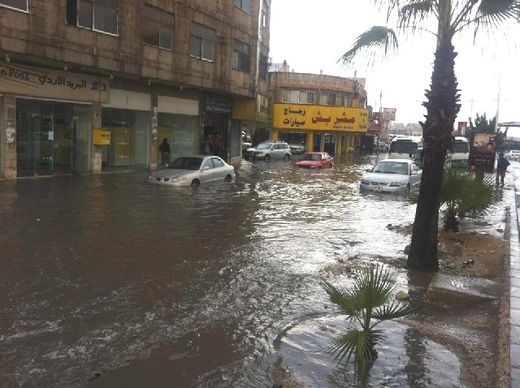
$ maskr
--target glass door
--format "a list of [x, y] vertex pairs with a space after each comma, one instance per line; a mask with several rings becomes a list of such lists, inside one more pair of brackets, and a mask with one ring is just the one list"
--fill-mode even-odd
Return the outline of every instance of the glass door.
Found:
[[30, 100], [17, 100], [17, 150], [18, 176], [50, 175], [54, 173], [69, 173], [74, 172], [75, 134], [72, 117], [73, 105], [69, 104]]
[[74, 170], [74, 137], [72, 121], [72, 110], [73, 106], [71, 104], [53, 103], [52, 130], [52, 136], [50, 133], [48, 137], [52, 143], [53, 173], [72, 173]]

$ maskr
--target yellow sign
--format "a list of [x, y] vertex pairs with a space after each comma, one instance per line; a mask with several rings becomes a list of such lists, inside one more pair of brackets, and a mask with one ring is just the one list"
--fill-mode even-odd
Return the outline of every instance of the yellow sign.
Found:
[[111, 144], [111, 131], [109, 131], [98, 129], [94, 129], [93, 132], [93, 141], [94, 145], [100, 145], [102, 146]]
[[369, 113], [368, 109], [344, 107], [321, 106], [296, 104], [274, 104], [274, 110], [273, 123], [275, 128], [280, 129], [307, 130], [333, 131], [344, 132], [367, 132]]

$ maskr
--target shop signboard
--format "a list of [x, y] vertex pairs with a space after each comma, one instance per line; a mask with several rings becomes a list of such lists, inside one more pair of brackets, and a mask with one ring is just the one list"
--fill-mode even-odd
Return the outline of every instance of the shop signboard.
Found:
[[93, 129], [93, 143], [94, 145], [103, 146], [111, 145], [111, 131], [104, 130], [100, 129]]
[[383, 119], [386, 121], [395, 121], [396, 119], [396, 109], [394, 108], [383, 108], [383, 112], [382, 113], [383, 115]]
[[274, 109], [273, 124], [276, 129], [307, 130], [335, 131], [344, 132], [367, 132], [368, 124], [369, 110], [361, 108], [340, 107], [292, 104], [275, 104]]
[[224, 96], [208, 95], [205, 99], [205, 103], [204, 107], [206, 112], [213, 113], [228, 115], [231, 114], [232, 108], [232, 103], [230, 98]]
[[109, 82], [108, 78], [98, 77], [70, 72], [56, 70], [44, 69], [15, 65], [10, 63], [0, 62], [0, 92], [35, 97], [39, 97], [88, 102], [108, 102], [109, 94]]

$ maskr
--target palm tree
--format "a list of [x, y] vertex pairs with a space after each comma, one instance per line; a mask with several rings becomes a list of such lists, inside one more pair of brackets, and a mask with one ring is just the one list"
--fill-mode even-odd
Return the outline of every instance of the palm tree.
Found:
[[444, 230], [458, 231], [459, 222], [457, 218], [463, 218], [468, 214], [477, 215], [485, 213], [495, 200], [494, 179], [491, 175], [480, 180], [473, 174], [464, 170], [450, 169], [444, 176], [439, 199], [440, 204], [443, 208]]
[[392, 15], [397, 14], [396, 30], [383, 26], [373, 27], [358, 37], [351, 49], [342, 56], [344, 63], [350, 63], [360, 51], [379, 49], [383, 48], [385, 53], [398, 48], [397, 32], [420, 32], [428, 20], [434, 20], [438, 28], [434, 32], [437, 42], [430, 88], [426, 93], [426, 100], [423, 104], [426, 108], [426, 120], [422, 123], [424, 142], [424, 155], [423, 172], [414, 223], [411, 247], [407, 262], [408, 268], [438, 270], [437, 243], [439, 204], [439, 195], [442, 183], [444, 160], [449, 147], [455, 120], [460, 108], [460, 97], [454, 69], [456, 53], [452, 42], [454, 37], [473, 24], [476, 33], [484, 27], [496, 27], [509, 19], [520, 20], [520, 0], [373, 0], [387, 7], [388, 21]]
[[411, 314], [415, 311], [408, 305], [403, 305], [392, 299], [395, 291], [395, 278], [387, 271], [382, 266], [366, 269], [357, 280], [352, 290], [342, 291], [326, 281], [322, 281], [322, 286], [329, 296], [331, 302], [337, 305], [346, 316], [348, 321], [360, 323], [361, 330], [352, 329], [333, 342], [330, 349], [336, 356], [336, 360], [340, 363], [344, 361], [348, 362], [353, 355], [357, 371], [361, 376], [365, 376], [373, 362], [377, 357], [376, 344], [383, 339], [383, 332], [374, 328], [383, 321], [395, 319]]

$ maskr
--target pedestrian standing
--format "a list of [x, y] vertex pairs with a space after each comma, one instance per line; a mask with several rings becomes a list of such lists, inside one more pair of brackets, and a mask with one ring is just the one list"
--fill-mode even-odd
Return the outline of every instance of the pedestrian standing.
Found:
[[162, 167], [166, 167], [166, 166], [170, 161], [170, 159], [171, 149], [169, 144], [167, 138], [164, 138], [163, 141], [159, 147], [159, 151], [161, 155], [161, 161]]
[[504, 180], [507, 168], [510, 164], [508, 160], [504, 157], [504, 153], [500, 152], [499, 157], [497, 161], [496, 182], [496, 185], [498, 185], [500, 180], [500, 182], [502, 187], [504, 186]]

